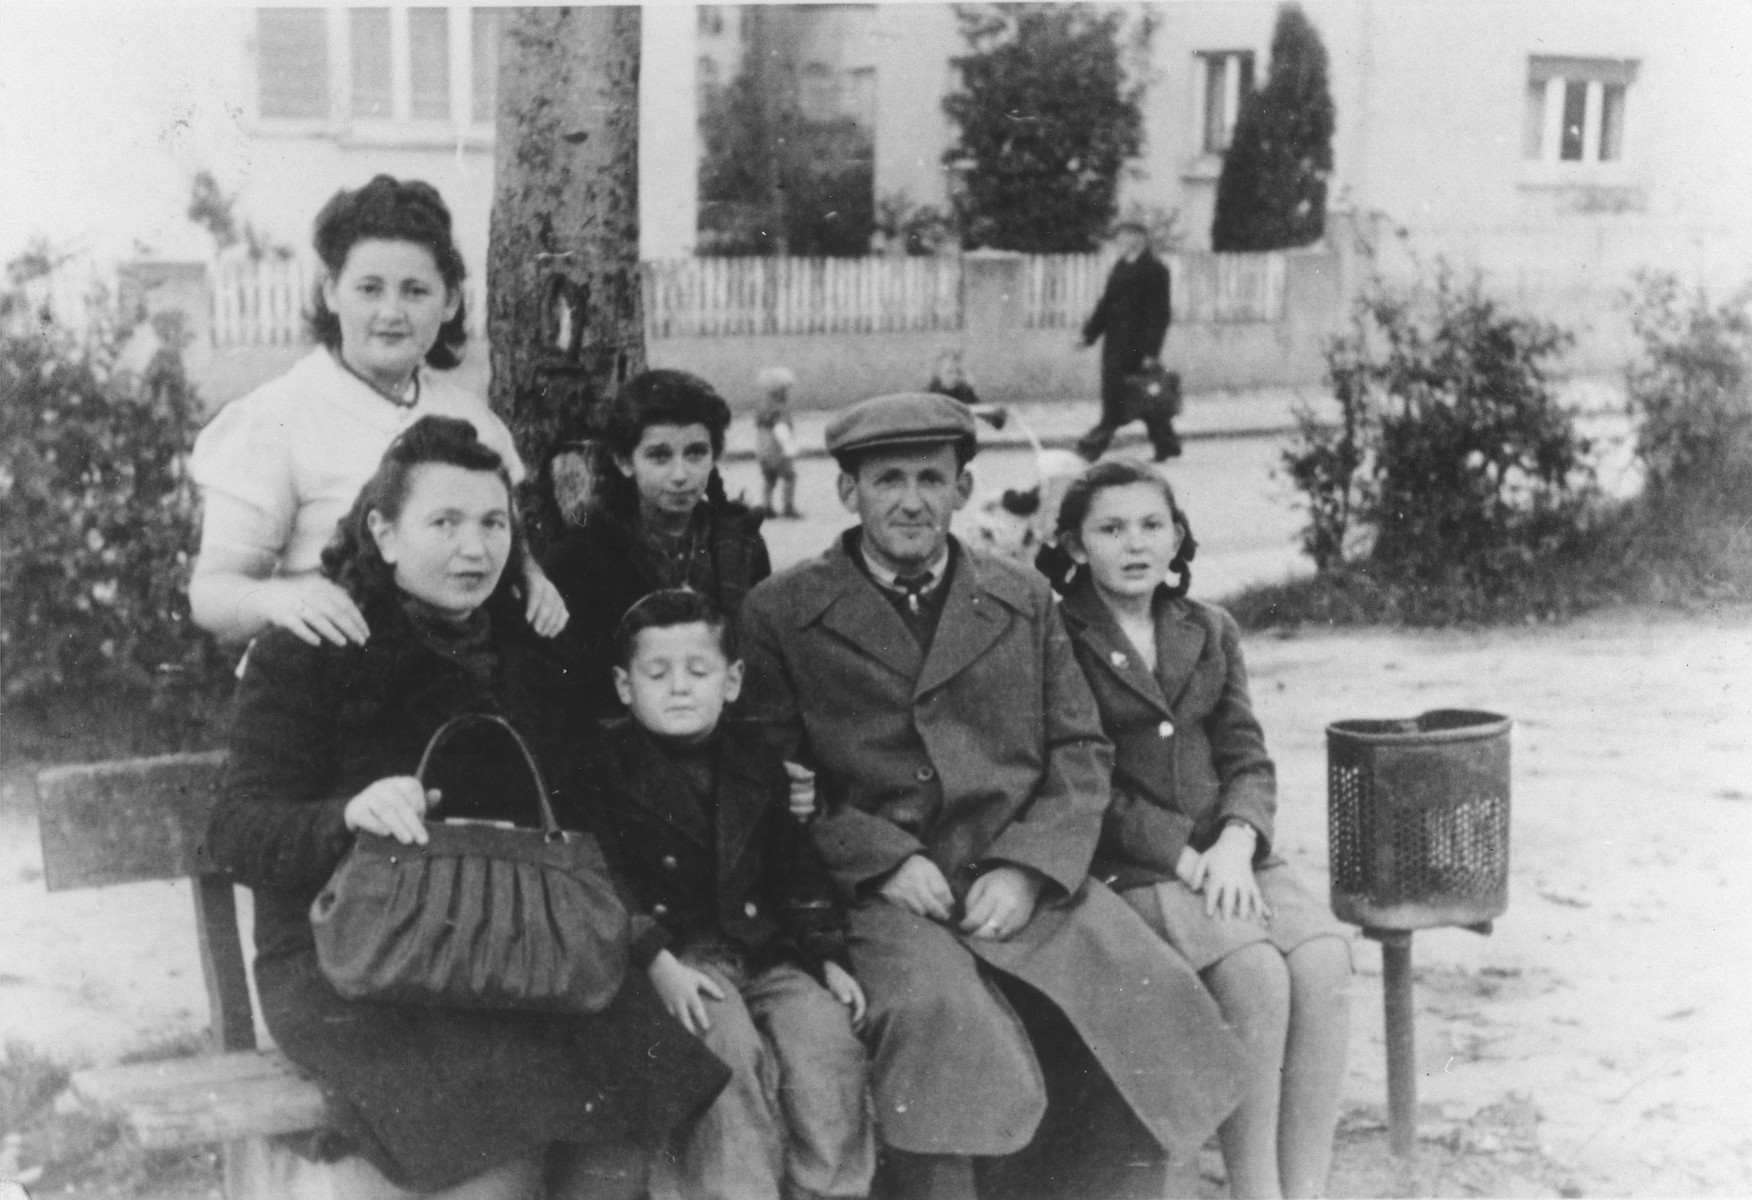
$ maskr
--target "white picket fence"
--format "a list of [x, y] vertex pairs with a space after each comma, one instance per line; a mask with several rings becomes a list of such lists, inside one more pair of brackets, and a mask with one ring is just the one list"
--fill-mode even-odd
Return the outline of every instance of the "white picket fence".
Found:
[[691, 258], [644, 263], [644, 299], [650, 337], [957, 331], [962, 325], [961, 269], [958, 257], [800, 258]]
[[[957, 256], [924, 257], [814, 258], [694, 258], [645, 262], [642, 269], [648, 338], [957, 331], [963, 326], [962, 262]], [[305, 339], [304, 315], [319, 271], [305, 258], [223, 261], [212, 269], [214, 343], [218, 347], [290, 345]], [[1284, 316], [1285, 257], [1277, 253], [1257, 255], [1189, 254], [1170, 257], [1174, 318], [1177, 323], [1275, 322]], [[1024, 325], [1034, 329], [1079, 328], [1100, 297], [1112, 259], [1107, 254], [1028, 256], [1023, 267], [1027, 286]], [[480, 280], [468, 281], [469, 329], [478, 336], [485, 324]]]
[[[1254, 254], [1205, 254], [1172, 255], [1166, 259], [1171, 275], [1171, 301], [1174, 321], [1185, 324], [1275, 322], [1284, 315], [1285, 256], [1280, 253]], [[1030, 328], [1080, 328], [1098, 303], [1114, 260], [1110, 254], [1030, 256], [1026, 264], [1027, 292], [1025, 323]]]

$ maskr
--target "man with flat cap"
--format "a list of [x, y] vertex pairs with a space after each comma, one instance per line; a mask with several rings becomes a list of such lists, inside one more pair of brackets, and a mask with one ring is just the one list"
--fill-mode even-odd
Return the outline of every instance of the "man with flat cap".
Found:
[[[1109, 797], [1111, 749], [1042, 577], [970, 550], [948, 532], [952, 515], [969, 500], [976, 431], [967, 408], [941, 395], [903, 394], [864, 400], [830, 422], [826, 444], [840, 465], [839, 498], [859, 520], [819, 557], [771, 578], [750, 593], [741, 615], [746, 663], [745, 713], [762, 724], [781, 753], [814, 768], [822, 807], [812, 833], [849, 904], [851, 958], [871, 1004], [866, 1030], [888, 1196], [974, 1197], [977, 1180], [1015, 1179], [1015, 1171], [985, 1163], [1027, 1148], [1054, 1099], [1104, 1086], [1171, 1157], [1189, 1158], [1236, 1104], [1240, 1050], [1192, 969], [1102, 884], [1086, 876]], [[1021, 1192], [1061, 1194], [1036, 1169]]]

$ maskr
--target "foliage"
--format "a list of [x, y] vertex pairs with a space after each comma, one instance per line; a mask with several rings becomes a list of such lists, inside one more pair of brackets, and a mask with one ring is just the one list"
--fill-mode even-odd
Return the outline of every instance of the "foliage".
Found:
[[138, 377], [115, 366], [125, 334], [107, 301], [93, 304], [93, 330], [82, 340], [32, 314], [19, 292], [0, 294], [0, 556], [7, 566], [0, 580], [0, 694], [15, 719], [19, 706], [40, 708], [84, 696], [124, 705], [142, 719], [156, 711], [174, 720], [190, 690], [216, 689], [227, 674], [219, 652], [188, 618], [185, 577], [198, 541], [196, 495], [183, 466], [202, 412], [181, 367], [181, 319], [161, 314], [154, 326], [163, 347]]
[[807, 256], [861, 256], [867, 253], [875, 224], [873, 143], [868, 133], [850, 117], [814, 121], [803, 116], [789, 72], [773, 71], [763, 75], [742, 73], [726, 87], [714, 89], [703, 107], [702, 132], [705, 149], [700, 178], [702, 254], [787, 254]]
[[1086, 5], [1010, 4], [957, 8], [969, 54], [954, 59], [962, 86], [943, 100], [945, 109], [960, 131], [943, 158], [948, 165], [963, 168], [958, 201], [964, 244], [1036, 253], [1078, 253], [1093, 250], [1115, 217], [1118, 184], [1124, 164], [1138, 153], [1142, 141], [1141, 84], [1128, 82], [1117, 37], [1121, 16]]
[[889, 193], [878, 199], [875, 208], [875, 231], [887, 252], [914, 256], [924, 256], [942, 253], [954, 243], [955, 233], [951, 219], [933, 205], [916, 205], [903, 190]]
[[1432, 289], [1372, 281], [1357, 301], [1350, 330], [1329, 343], [1325, 357], [1342, 418], [1331, 425], [1304, 413], [1297, 439], [1283, 457], [1287, 473], [1304, 496], [1310, 516], [1302, 544], [1323, 575], [1361, 568], [1379, 585], [1477, 596], [1482, 603], [1515, 593], [1535, 565], [1576, 551], [1591, 516], [1592, 476], [1584, 461], [1589, 447], [1549, 387], [1549, 368], [1571, 339], [1556, 326], [1505, 310], [1474, 280], [1462, 287], [1442, 268]]
[[237, 195], [226, 195], [211, 172], [203, 169], [195, 174], [191, 182], [190, 202], [186, 210], [188, 219], [206, 229], [212, 236], [218, 249], [222, 252], [241, 244], [249, 257], [254, 261], [269, 257], [282, 260], [290, 258], [294, 252], [292, 248], [260, 230], [251, 222], [239, 218], [237, 214]]
[[1263, 88], [1244, 100], [1225, 156], [1217, 190], [1211, 236], [1212, 248], [1219, 252], [1268, 251], [1312, 244], [1323, 236], [1327, 181], [1333, 166], [1332, 143], [1336, 115], [1328, 84], [1327, 54], [1313, 25], [1295, 3], [1280, 6], [1272, 43], [1269, 79]]
[[1142, 225], [1147, 233], [1150, 246], [1155, 253], [1164, 255], [1174, 253], [1182, 247], [1185, 238], [1179, 224], [1180, 218], [1180, 209], [1156, 205], [1145, 205], [1135, 201], [1129, 203], [1119, 217], [1119, 221]]

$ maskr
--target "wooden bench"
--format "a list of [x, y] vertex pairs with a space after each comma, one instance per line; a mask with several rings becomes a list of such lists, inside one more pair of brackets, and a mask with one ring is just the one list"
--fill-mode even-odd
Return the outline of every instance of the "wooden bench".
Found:
[[52, 892], [150, 880], [189, 879], [194, 903], [194, 925], [209, 1003], [209, 1050], [195, 1057], [79, 1071], [71, 1077], [71, 1092], [88, 1111], [114, 1120], [145, 1149], [169, 1149], [219, 1144], [223, 1147], [224, 1189], [228, 1200], [321, 1200], [401, 1195], [356, 1158], [320, 1165], [294, 1154], [276, 1138], [328, 1129], [329, 1118], [321, 1091], [275, 1051], [258, 1049], [233, 883], [217, 874], [203, 847], [209, 811], [216, 797], [224, 756], [210, 752], [48, 769], [37, 778], [45, 883]]

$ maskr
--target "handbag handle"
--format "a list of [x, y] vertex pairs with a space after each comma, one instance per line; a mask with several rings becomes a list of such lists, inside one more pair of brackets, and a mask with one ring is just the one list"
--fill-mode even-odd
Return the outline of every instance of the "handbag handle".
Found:
[[502, 716], [486, 713], [464, 713], [451, 718], [443, 723], [431, 736], [418, 764], [416, 775], [425, 787], [428, 767], [433, 756], [441, 744], [454, 732], [464, 726], [484, 722], [501, 728], [510, 736], [523, 758], [535, 783], [537, 799], [544, 837], [549, 840], [559, 840], [564, 836], [550, 802], [544, 777], [534, 756], [521, 734]]

